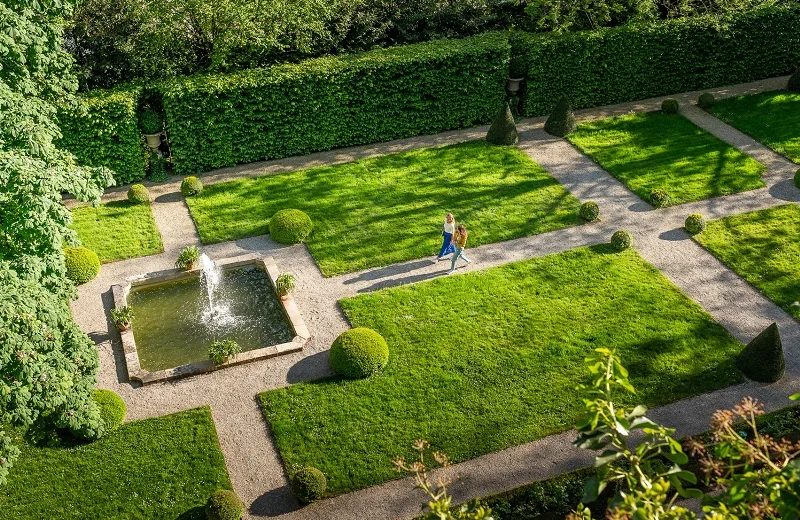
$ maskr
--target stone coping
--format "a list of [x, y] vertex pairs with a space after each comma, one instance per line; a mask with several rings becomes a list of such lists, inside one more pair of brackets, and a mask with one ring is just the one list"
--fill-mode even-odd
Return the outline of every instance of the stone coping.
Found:
[[[279, 298], [284, 312], [294, 333], [294, 337], [288, 342], [240, 353], [222, 364], [216, 365], [208, 359], [168, 369], [151, 372], [141, 367], [134, 337], [132, 326], [120, 333], [128, 376], [131, 381], [137, 381], [144, 385], [213, 371], [231, 366], [301, 351], [310, 339], [311, 335], [301, 316], [293, 297], [289, 294], [285, 297]], [[200, 276], [202, 269], [183, 270], [178, 268], [158, 272], [145, 274], [127, 278], [124, 283], [112, 285], [112, 291], [115, 309], [127, 305], [127, 297], [132, 287], [139, 287]], [[216, 261], [217, 265], [223, 270], [252, 264], [265, 270], [274, 288], [280, 272], [272, 257], [252, 254]]]

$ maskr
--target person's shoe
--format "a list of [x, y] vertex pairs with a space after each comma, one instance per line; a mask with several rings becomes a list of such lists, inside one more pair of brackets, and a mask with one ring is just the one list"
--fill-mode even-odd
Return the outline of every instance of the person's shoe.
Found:
[[445, 274], [449, 275], [453, 274], [455, 271], [456, 270], [452, 269], [446, 272], [448, 273]]
[[438, 263], [439, 259], [438, 257], [435, 257], [431, 260], [433, 264], [434, 264]]

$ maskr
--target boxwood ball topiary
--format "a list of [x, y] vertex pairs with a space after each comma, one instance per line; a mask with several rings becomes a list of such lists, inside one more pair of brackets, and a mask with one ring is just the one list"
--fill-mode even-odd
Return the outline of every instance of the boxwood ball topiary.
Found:
[[193, 176], [186, 176], [183, 180], [181, 184], [181, 193], [186, 197], [194, 196], [198, 194], [202, 191], [203, 187], [202, 183], [197, 177]]
[[555, 106], [552, 112], [548, 118], [544, 126], [544, 130], [549, 134], [560, 137], [564, 137], [573, 132], [576, 128], [576, 124], [574, 116], [567, 98], [562, 98]]
[[283, 244], [293, 244], [303, 242], [311, 233], [313, 228], [313, 224], [309, 216], [305, 213], [296, 209], [287, 209], [279, 211], [273, 215], [269, 223], [269, 229], [272, 239], [277, 242]]
[[388, 364], [389, 350], [386, 341], [380, 334], [373, 330], [366, 328], [355, 328], [343, 332], [332, 344], [329, 355], [329, 359], [332, 369], [338, 374], [350, 378], [362, 378], [371, 376], [384, 368]]
[[757, 382], [772, 383], [781, 379], [785, 371], [785, 363], [781, 339], [777, 324], [773, 323], [752, 340], [742, 351], [737, 358], [737, 367], [747, 378]]
[[619, 251], [623, 251], [630, 248], [633, 242], [633, 238], [630, 232], [622, 230], [615, 232], [612, 236], [611, 241], [611, 245], [615, 250]]
[[93, 251], [85, 247], [66, 248], [65, 253], [66, 276], [76, 284], [83, 284], [95, 278], [99, 272], [100, 268], [100, 263], [98, 255]]
[[599, 215], [599, 208], [597, 204], [593, 201], [589, 201], [582, 204], [579, 211], [579, 214], [582, 219], [588, 222], [591, 222], [597, 219]]
[[800, 92], [800, 68], [791, 75], [787, 85], [787, 90], [795, 92]]
[[800, 169], [799, 169], [795, 172], [794, 179], [794, 183], [796, 187], [800, 188]]
[[650, 202], [656, 207], [659, 208], [663, 207], [669, 204], [670, 200], [670, 196], [665, 190], [656, 188], [652, 190], [649, 197]]
[[693, 235], [700, 233], [705, 230], [706, 226], [706, 222], [703, 216], [699, 213], [695, 213], [688, 216], [685, 221], [685, 227], [686, 231]]
[[517, 129], [509, 106], [506, 101], [492, 123], [486, 137], [488, 143], [498, 145], [514, 145], [518, 143], [519, 139]]
[[93, 392], [93, 400], [97, 403], [106, 433], [116, 430], [124, 421], [127, 412], [125, 403], [120, 396], [111, 390], [102, 389], [98, 389]]
[[144, 185], [140, 184], [134, 184], [130, 186], [127, 195], [127, 197], [130, 202], [136, 204], [144, 204], [149, 203], [149, 191]]
[[710, 93], [702, 93], [698, 99], [697, 104], [700, 108], [707, 109], [711, 108], [715, 103], [715, 97]]
[[322, 498], [327, 487], [327, 480], [324, 474], [318, 469], [314, 467], [304, 467], [295, 473], [292, 479], [292, 488], [299, 501], [306, 504], [310, 503]]
[[679, 102], [674, 99], [670, 98], [666, 99], [662, 102], [661, 108], [664, 113], [671, 114], [675, 114], [679, 112]]
[[240, 520], [244, 511], [244, 505], [235, 492], [228, 490], [218, 490], [211, 495], [208, 500], [205, 508], [206, 518], [209, 520]]

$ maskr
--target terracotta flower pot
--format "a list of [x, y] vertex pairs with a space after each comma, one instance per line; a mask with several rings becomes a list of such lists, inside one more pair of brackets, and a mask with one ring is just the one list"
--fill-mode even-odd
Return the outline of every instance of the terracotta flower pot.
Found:
[[130, 329], [131, 327], [131, 323], [117, 322], [115, 324], [120, 331], [125, 331]]

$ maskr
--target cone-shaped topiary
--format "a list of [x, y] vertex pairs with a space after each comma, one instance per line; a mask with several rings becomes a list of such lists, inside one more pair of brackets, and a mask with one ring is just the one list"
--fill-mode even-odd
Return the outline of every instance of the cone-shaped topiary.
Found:
[[99, 272], [100, 268], [100, 261], [98, 255], [93, 251], [85, 247], [75, 247], [65, 249], [65, 258], [66, 274], [68, 278], [77, 284], [83, 284], [95, 278]]
[[795, 172], [794, 179], [794, 183], [796, 187], [800, 188], [800, 169], [799, 169]]
[[240, 520], [244, 511], [244, 505], [235, 492], [228, 490], [220, 490], [213, 493], [208, 500], [205, 508], [206, 518], [209, 520]]
[[597, 204], [593, 201], [589, 201], [582, 204], [579, 211], [579, 214], [582, 219], [588, 222], [591, 222], [597, 219], [599, 215], [599, 208]]
[[202, 183], [197, 177], [193, 176], [187, 176], [182, 182], [180, 188], [182, 194], [186, 197], [194, 196], [198, 194], [202, 191], [203, 187]]
[[777, 324], [773, 323], [752, 340], [742, 351], [737, 358], [737, 367], [747, 378], [757, 382], [772, 383], [781, 379], [785, 371], [785, 363], [782, 345]]
[[687, 232], [693, 235], [700, 233], [705, 230], [706, 226], [706, 222], [703, 216], [699, 213], [695, 213], [688, 216], [685, 221], [685, 228]]
[[704, 93], [699, 96], [697, 103], [697, 106], [703, 109], [708, 109], [712, 107], [715, 103], [715, 98], [713, 94], [709, 93]]
[[506, 101], [503, 106], [495, 118], [486, 136], [486, 141], [495, 145], [514, 145], [518, 143], [519, 139], [515, 123], [509, 106]]
[[308, 504], [322, 498], [327, 486], [327, 480], [324, 474], [318, 469], [314, 467], [304, 467], [295, 473], [291, 482], [293, 491], [300, 502]]
[[544, 130], [549, 134], [560, 137], [564, 137], [572, 132], [576, 129], [576, 124], [574, 116], [567, 98], [562, 98], [555, 106], [551, 114], [544, 125]]
[[111, 390], [103, 389], [98, 389], [93, 392], [93, 400], [97, 403], [102, 421], [104, 426], [104, 432], [107, 433], [115, 430], [123, 423], [127, 412], [125, 403], [120, 396]]
[[630, 232], [621, 230], [615, 232], [612, 236], [611, 240], [611, 244], [612, 248], [618, 251], [623, 251], [631, 247], [633, 240], [633, 238]]
[[277, 242], [283, 244], [294, 244], [302, 242], [309, 236], [313, 228], [313, 224], [309, 216], [305, 213], [296, 209], [287, 209], [276, 212], [270, 220], [269, 225], [269, 231], [272, 239]]
[[333, 342], [329, 354], [330, 365], [337, 374], [353, 379], [369, 377], [383, 369], [388, 362], [389, 353], [388, 346], [384, 338], [377, 332], [368, 328], [354, 328], [344, 332]]
[[679, 112], [679, 102], [674, 99], [670, 98], [666, 99], [662, 102], [661, 109], [664, 113], [671, 114], [675, 114]]
[[149, 203], [149, 192], [145, 186], [141, 184], [132, 184], [127, 193], [127, 197], [130, 202], [134, 204], [144, 204]]
[[787, 85], [787, 90], [795, 92], [800, 92], [800, 68], [791, 75]]

